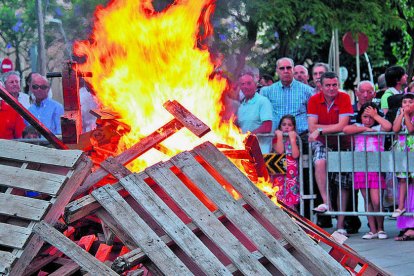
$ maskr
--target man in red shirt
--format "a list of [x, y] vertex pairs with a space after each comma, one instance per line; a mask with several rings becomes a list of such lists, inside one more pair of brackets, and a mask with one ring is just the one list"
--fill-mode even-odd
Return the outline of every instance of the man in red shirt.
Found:
[[24, 121], [22, 117], [10, 106], [2, 100], [0, 98], [0, 139], [16, 139], [22, 137], [22, 133], [25, 127]]
[[[308, 106], [308, 110], [309, 140], [312, 144], [313, 159], [315, 170], [315, 176], [319, 191], [324, 202], [313, 211], [322, 213], [328, 211], [330, 202], [326, 192], [326, 167], [327, 147], [338, 151], [337, 138], [327, 139], [327, 144], [322, 134], [327, 134], [341, 132], [346, 125], [348, 125], [350, 119], [353, 115], [353, 110], [349, 95], [339, 91], [339, 80], [337, 75], [332, 72], [325, 72], [320, 79], [321, 85], [321, 92], [314, 95], [309, 99]], [[342, 206], [346, 206], [350, 188], [352, 188], [352, 174], [350, 178], [346, 176], [341, 177], [340, 185], [342, 198]], [[338, 216], [338, 228], [342, 234], [346, 234], [343, 221], [344, 216]], [[341, 139], [341, 145], [339, 145], [341, 150], [349, 148], [349, 139]], [[341, 207], [341, 210], [345, 210], [345, 207]]]

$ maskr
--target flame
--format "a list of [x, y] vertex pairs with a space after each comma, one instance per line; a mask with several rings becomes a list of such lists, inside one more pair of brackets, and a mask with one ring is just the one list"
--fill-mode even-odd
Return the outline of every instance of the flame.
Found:
[[258, 177], [258, 181], [254, 184], [269, 197], [276, 205], [281, 206], [277, 203], [277, 199], [276, 194], [279, 189], [277, 186], [273, 186], [273, 183], [270, 183], [272, 182], [267, 180], [263, 177]]
[[[176, 100], [213, 130], [201, 139], [187, 130], [180, 130], [164, 142], [165, 147], [173, 151], [167, 154], [172, 155], [180, 151], [190, 149], [207, 140], [229, 145], [241, 149], [243, 138], [238, 128], [230, 124], [221, 124], [219, 114], [222, 107], [220, 99], [228, 84], [226, 80], [217, 76], [212, 77], [215, 68], [209, 51], [203, 44], [212, 31], [209, 19], [214, 9], [213, 0], [176, 1], [162, 12], [155, 12], [150, 0], [113, 0], [106, 8], [98, 7], [95, 16], [94, 30], [90, 40], [75, 42], [74, 51], [77, 56], [86, 56], [86, 62], [79, 65], [80, 71], [93, 72], [93, 77], [87, 80], [92, 84], [102, 105], [119, 113], [123, 122], [131, 126], [131, 132], [123, 137], [122, 141], [127, 148], [174, 118], [161, 106], [168, 100]], [[146, 161], [138, 165], [142, 168], [169, 157], [155, 150], [152, 150], [138, 159]]]
[[[236, 149], [244, 148], [245, 135], [242, 135], [239, 129], [230, 123], [222, 124], [219, 115], [222, 107], [220, 99], [228, 84], [225, 79], [213, 74], [215, 70], [215, 64], [205, 44], [213, 30], [209, 20], [215, 7], [214, 0], [178, 0], [161, 12], [155, 11], [150, 0], [118, 0], [109, 2], [107, 7], [99, 7], [95, 13], [95, 21], [93, 33], [90, 40], [76, 42], [74, 46], [75, 55], [87, 57], [85, 63], [79, 65], [78, 70], [85, 72], [93, 72], [93, 77], [86, 79], [93, 87], [99, 100], [103, 106], [110, 109], [120, 116], [120, 121], [130, 126], [131, 132], [122, 136], [118, 153], [133, 145], [171, 120], [173, 116], [162, 107], [167, 100], [176, 100], [213, 130], [201, 139], [186, 129], [180, 130], [163, 142], [162, 151], [152, 150], [136, 159], [131, 170], [138, 171], [156, 162], [167, 159], [181, 151], [190, 149], [206, 141], [212, 141], [218, 144], [228, 145]], [[256, 185], [276, 202], [275, 194], [277, 189], [263, 178], [259, 178]], [[225, 189], [237, 199], [241, 196], [230, 186], [225, 185]], [[238, 162], [233, 162], [246, 174], [244, 167]], [[109, 145], [109, 150], [99, 149], [104, 152], [112, 150]]]

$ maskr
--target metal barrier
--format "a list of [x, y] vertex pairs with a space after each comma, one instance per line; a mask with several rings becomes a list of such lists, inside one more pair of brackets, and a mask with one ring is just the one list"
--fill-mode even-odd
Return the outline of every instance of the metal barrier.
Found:
[[[391, 181], [392, 201], [389, 207], [397, 208], [398, 182], [395, 176], [396, 172], [405, 172], [407, 176], [406, 181], [407, 188], [406, 199], [408, 202], [414, 198], [410, 198], [408, 183], [409, 183], [408, 173], [414, 173], [414, 152], [401, 152], [392, 150], [386, 151], [366, 152], [354, 152], [354, 140], [352, 138], [350, 148], [345, 151], [341, 151], [340, 142], [341, 137], [346, 136], [356, 136], [342, 133], [324, 135], [326, 143], [329, 136], [335, 137], [338, 143], [338, 151], [327, 151], [326, 171], [327, 175], [327, 195], [330, 195], [329, 173], [339, 173], [339, 182], [341, 182], [342, 173], [352, 173], [352, 191], [355, 191], [354, 172], [374, 172], [380, 175], [388, 173], [391, 177]], [[309, 207], [311, 211], [315, 206], [314, 201], [319, 191], [314, 191], [314, 177], [311, 144], [309, 144], [309, 154], [303, 154], [303, 143], [298, 135], [300, 155], [298, 162], [298, 167], [300, 194], [300, 213], [303, 217], [305, 213], [305, 200], [309, 200]], [[339, 195], [339, 210], [335, 211], [329, 211], [323, 214], [332, 216], [336, 215], [359, 216], [366, 216], [370, 215], [381, 216], [391, 216], [391, 212], [370, 212], [358, 210], [358, 206], [353, 205], [353, 211], [347, 211], [340, 208], [342, 204], [341, 199]], [[360, 133], [355, 135], [371, 136], [375, 135], [384, 139], [388, 137], [393, 145], [395, 142], [395, 135], [407, 135], [403, 133], [385, 132], [376, 132], [374, 133]], [[274, 134], [257, 134], [259, 141], [267, 145], [269, 140], [273, 140]], [[304, 172], [304, 168], [309, 168], [309, 183], [304, 183], [303, 179]], [[384, 207], [384, 191], [379, 188], [380, 196], [380, 205], [383, 210]], [[311, 212], [311, 220], [316, 221], [316, 216]], [[305, 194], [305, 185], [308, 185], [309, 194]], [[414, 212], [408, 212], [403, 215], [409, 216], [413, 216]], [[355, 193], [352, 193], [352, 202], [355, 202]], [[341, 193], [341, 183], [338, 192]], [[269, 148], [269, 152], [273, 152]]]
[[[298, 161], [298, 173], [299, 187], [300, 195], [299, 212], [303, 217], [305, 214], [305, 209], [304, 200], [314, 198], [314, 196], [304, 195], [304, 191], [303, 168], [308, 166], [308, 160], [307, 155], [303, 155], [303, 143], [301, 137], [297, 134], [297, 138], [300, 154]], [[266, 134], [260, 133], [262, 134], [256, 134], [257, 137], [262, 150], [262, 153], [266, 154], [271, 153], [275, 153], [272, 147], [272, 141], [274, 137], [273, 133]], [[285, 137], [288, 137], [288, 134], [284, 134]]]
[[[387, 151], [372, 151], [354, 152], [354, 139], [351, 140], [351, 150], [341, 150], [340, 143], [341, 137], [349, 135], [341, 133], [325, 135], [325, 145], [330, 137], [336, 137], [338, 150], [334, 151], [328, 150], [327, 154], [326, 169], [326, 173], [339, 173], [339, 193], [341, 193], [342, 183], [341, 181], [342, 173], [352, 173], [352, 191], [355, 191], [355, 181], [354, 174], [357, 172], [364, 172], [366, 180], [368, 180], [368, 172], [378, 173], [379, 178], [385, 174], [389, 174], [392, 184], [392, 201], [391, 206], [395, 209], [397, 208], [398, 182], [395, 177], [396, 173], [402, 172], [406, 172], [406, 182], [407, 188], [406, 199], [407, 203], [414, 199], [410, 198], [408, 183], [409, 183], [408, 173], [414, 173], [414, 152], [404, 151], [396, 151], [392, 149]], [[353, 211], [342, 210], [341, 196], [339, 195], [338, 210], [334, 211], [328, 211], [322, 215], [371, 216], [369, 215], [380, 216], [390, 216], [391, 212], [384, 212], [384, 190], [379, 187], [380, 212], [374, 212], [362, 211], [358, 211], [358, 206], [353, 205]], [[388, 136], [391, 145], [395, 145], [395, 135], [410, 136], [404, 133], [384, 132], [377, 132], [373, 133], [361, 133], [349, 136], [363, 135], [366, 149], [367, 137], [375, 135], [384, 141]], [[326, 189], [327, 195], [330, 195], [330, 188], [329, 177], [327, 177]], [[365, 202], [368, 202], [368, 192], [369, 188], [365, 187], [366, 195]], [[312, 160], [312, 151], [309, 149], [309, 160]], [[310, 187], [313, 187], [313, 177], [310, 177]], [[352, 193], [352, 202], [355, 202], [355, 193]], [[413, 216], [414, 214], [408, 212], [403, 215], [409, 216]], [[310, 162], [310, 167], [313, 168], [313, 162]], [[315, 220], [314, 213], [312, 219]]]

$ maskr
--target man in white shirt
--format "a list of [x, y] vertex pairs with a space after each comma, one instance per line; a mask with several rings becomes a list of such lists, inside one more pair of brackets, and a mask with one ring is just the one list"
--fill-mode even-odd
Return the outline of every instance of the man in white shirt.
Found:
[[27, 109], [30, 107], [30, 103], [29, 96], [21, 91], [21, 84], [20, 86], [21, 81], [20, 74], [16, 71], [11, 71], [4, 73], [2, 76], [2, 80], [4, 84], [6, 90], [13, 96]]

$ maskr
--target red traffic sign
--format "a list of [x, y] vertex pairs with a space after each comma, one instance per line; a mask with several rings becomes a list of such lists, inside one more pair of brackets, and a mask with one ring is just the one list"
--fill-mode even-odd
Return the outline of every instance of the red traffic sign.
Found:
[[[351, 32], [346, 32], [342, 39], [345, 51], [350, 54], [354, 56], [356, 56], [356, 42], [353, 37]], [[368, 37], [363, 33], [358, 33], [359, 55], [363, 54], [367, 51], [369, 43]]]
[[8, 58], [7, 57], [3, 59], [0, 66], [2, 73], [5, 73], [13, 70], [13, 65], [12, 61]]

